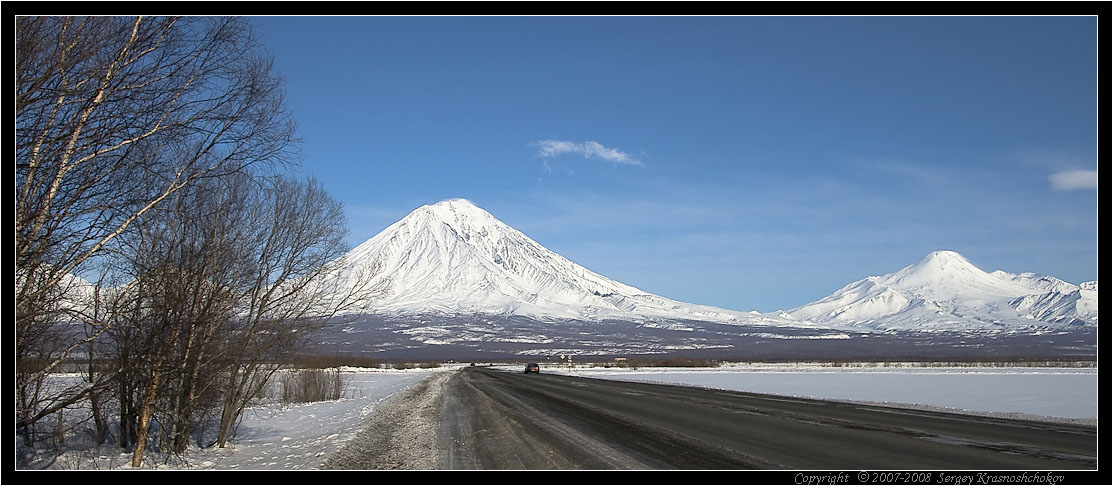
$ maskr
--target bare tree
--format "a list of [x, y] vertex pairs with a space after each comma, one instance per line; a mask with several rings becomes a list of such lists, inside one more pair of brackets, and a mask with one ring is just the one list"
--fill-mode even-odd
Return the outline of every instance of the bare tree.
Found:
[[[89, 398], [101, 441], [109, 432], [103, 401], [117, 400], [119, 446], [133, 448], [133, 466], [141, 465], [155, 422], [162, 432], [157, 445], [167, 451], [184, 451], [198, 423], [210, 416], [218, 423], [215, 445], [226, 445], [241, 414], [281, 365], [337, 314], [365, 302], [380, 289], [367, 287], [375, 270], [354, 277], [343, 270], [345, 224], [341, 207], [316, 181], [289, 179], [272, 170], [293, 161], [294, 125], [282, 106], [281, 81], [252, 38], [250, 25], [238, 18], [17, 17], [16, 340], [17, 426], [29, 444], [38, 421], [79, 401]], [[61, 391], [47, 391], [43, 379], [60, 365], [75, 358], [86, 358], [84, 382]], [[74, 275], [93, 269], [100, 276], [89, 284]]]
[[289, 362], [295, 352], [309, 340], [313, 331], [324, 327], [334, 315], [365, 301], [382, 290], [368, 286], [371, 274], [345, 281], [338, 277], [347, 264], [342, 258], [346, 250], [343, 239], [347, 232], [342, 208], [316, 180], [299, 181], [276, 177], [264, 197], [258, 215], [265, 223], [254, 236], [251, 274], [242, 308], [236, 321], [236, 333], [229, 342], [227, 377], [222, 411], [216, 444], [224, 447], [244, 409], [280, 367]]
[[244, 18], [17, 17], [16, 22], [16, 302], [17, 424], [29, 442], [34, 422], [112, 384], [108, 374], [83, 387], [44, 395], [41, 380], [61, 363], [102, 336], [114, 321], [78, 307], [61, 305], [70, 278], [100, 258], [111, 259], [118, 254], [112, 243], [138, 220], [177, 192], [203, 178], [227, 175], [255, 165], [287, 162], [294, 142], [292, 121], [282, 106], [281, 80], [272, 72], [270, 59], [261, 53]]
[[133, 465], [140, 466], [150, 441], [151, 424], [157, 422], [163, 433], [159, 442], [165, 452], [182, 452], [189, 443], [192, 431], [203, 418], [211, 415], [218, 425], [214, 443], [224, 447], [243, 411], [274, 375], [333, 315], [367, 299], [366, 291], [334, 278], [344, 266], [346, 224], [341, 206], [315, 180], [299, 181], [279, 176], [253, 178], [244, 173], [199, 182], [171, 197], [172, 205], [154, 209], [138, 221], [134, 231], [121, 238], [129, 259], [133, 290], [120, 301], [122, 311], [113, 332], [121, 385], [120, 401], [129, 443], [134, 444]]
[[[252, 202], [250, 176], [243, 173], [202, 180], [176, 193], [167, 206], [154, 209], [137, 222], [135, 230], [120, 239], [127, 248], [134, 291], [124, 297], [131, 312], [122, 314], [115, 328], [128, 331], [115, 333], [122, 380], [129, 381], [127, 391], [119, 397], [133, 413], [128, 419], [135, 422], [127, 427], [134, 432], [133, 465], [139, 466], [150, 438], [149, 427], [158, 409], [164, 450], [180, 453], [187, 447], [191, 431], [206, 408], [204, 401], [219, 402], [216, 376], [224, 347], [221, 342], [234, 318], [236, 304], [242, 293], [245, 254], [242, 236], [252, 223], [247, 219]], [[143, 350], [139, 356], [127, 355], [126, 349]]]

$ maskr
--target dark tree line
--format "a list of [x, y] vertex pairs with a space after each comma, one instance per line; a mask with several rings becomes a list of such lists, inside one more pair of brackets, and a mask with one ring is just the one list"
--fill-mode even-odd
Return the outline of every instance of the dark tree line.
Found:
[[[330, 317], [369, 297], [371, 289], [358, 288], [342, 293], [337, 279], [346, 228], [341, 206], [316, 182], [283, 175], [297, 160], [294, 122], [283, 106], [282, 82], [243, 18], [21, 17], [16, 18], [16, 319], [15, 342], [17, 427], [25, 443], [33, 444], [45, 418], [77, 403], [89, 403], [98, 438], [131, 450], [137, 467], [152, 444], [165, 452], [181, 452], [198, 438], [197, 427], [213, 423], [217, 432], [200, 446], [225, 446], [241, 413], [283, 363]], [[49, 386], [48, 379], [63, 363], [84, 362], [84, 380], [65, 388]], [[96, 275], [87, 286], [76, 274]]]

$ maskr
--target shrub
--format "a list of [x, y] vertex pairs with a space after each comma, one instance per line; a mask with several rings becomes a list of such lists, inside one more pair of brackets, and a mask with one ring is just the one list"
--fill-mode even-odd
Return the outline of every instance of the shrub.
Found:
[[283, 374], [281, 378], [282, 392], [282, 402], [286, 404], [336, 400], [341, 398], [345, 382], [338, 368], [330, 369], [304, 369], [291, 371]]

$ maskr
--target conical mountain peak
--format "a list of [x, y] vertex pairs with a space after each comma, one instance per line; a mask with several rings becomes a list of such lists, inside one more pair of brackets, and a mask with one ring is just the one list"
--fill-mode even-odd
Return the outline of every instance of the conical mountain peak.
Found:
[[903, 278], [912, 277], [925, 280], [956, 279], [962, 279], [970, 276], [974, 276], [985, 273], [956, 251], [948, 250], [933, 251], [914, 265], [910, 266], [899, 272]]
[[477, 206], [469, 200], [460, 198], [446, 199], [431, 205], [424, 206], [420, 209], [428, 211], [439, 216], [444, 219], [454, 221], [463, 218], [488, 218], [495, 219], [489, 213]]
[[413, 236], [420, 232], [431, 233], [437, 241], [456, 240], [474, 243], [500, 239], [518, 232], [466, 199], [447, 199], [436, 203], [419, 207], [372, 239], [362, 245], [391, 234], [395, 238], [402, 236]]
[[465, 199], [448, 199], [420, 207], [348, 253], [353, 266], [377, 265], [389, 281], [389, 292], [374, 305], [385, 310], [418, 311], [424, 309], [456, 313], [481, 312], [499, 314], [516, 313], [521, 310], [542, 314], [555, 309], [558, 314], [596, 303], [597, 294], [636, 295], [643, 292], [589, 271], [554, 253]]
[[413, 313], [431, 311], [455, 314], [476, 313], [598, 319], [605, 318], [659, 316], [677, 319], [701, 319], [731, 320], [751, 316], [740, 312], [679, 302], [651, 294], [593, 272], [546, 248], [465, 199], [448, 199], [420, 207], [349, 252], [346, 265], [350, 269], [377, 269], [380, 281], [386, 288], [385, 294], [369, 304], [372, 311]]
[[459, 208], [466, 208], [481, 209], [468, 199], [462, 198], [449, 198], [439, 201], [431, 206]]
[[930, 253], [919, 262], [920, 265], [934, 265], [938, 266], [949, 265], [971, 265], [967, 259], [957, 252], [950, 250], [938, 250]]
[[917, 286], [948, 281], [983, 280], [991, 276], [981, 270], [956, 251], [940, 250], [931, 252], [916, 264], [906, 267], [894, 275], [895, 281], [899, 281], [906, 286]]
[[486, 211], [480, 208], [470, 201], [466, 199], [457, 198], [443, 200], [434, 204], [423, 206], [413, 211], [410, 216], [422, 214], [431, 215], [445, 222], [452, 223], [469, 219], [486, 219], [495, 220], [495, 218]]

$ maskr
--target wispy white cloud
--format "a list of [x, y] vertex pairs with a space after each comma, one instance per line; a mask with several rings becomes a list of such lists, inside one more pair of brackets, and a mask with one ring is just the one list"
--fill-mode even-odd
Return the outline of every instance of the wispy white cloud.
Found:
[[1097, 172], [1093, 170], [1068, 170], [1054, 173], [1048, 177], [1052, 189], [1060, 191], [1097, 189]]
[[641, 167], [645, 167], [644, 163], [634, 158], [629, 154], [618, 149], [606, 147], [596, 141], [589, 141], [581, 143], [558, 140], [542, 140], [529, 143], [538, 149], [537, 156], [544, 158], [555, 157], [566, 154], [577, 154], [589, 159], [595, 158], [614, 163]]
[[930, 164], [890, 158], [858, 158], [851, 161], [853, 166], [862, 170], [890, 176], [920, 184], [931, 186], [937, 186], [947, 183], [953, 176], [950, 170], [938, 164]]
[[556, 171], [559, 171], [571, 176], [574, 175], [574, 171], [570, 168], [565, 165], [556, 162], [552, 162], [547, 159], [543, 159], [542, 162], [544, 168], [548, 174], [552, 174]]

